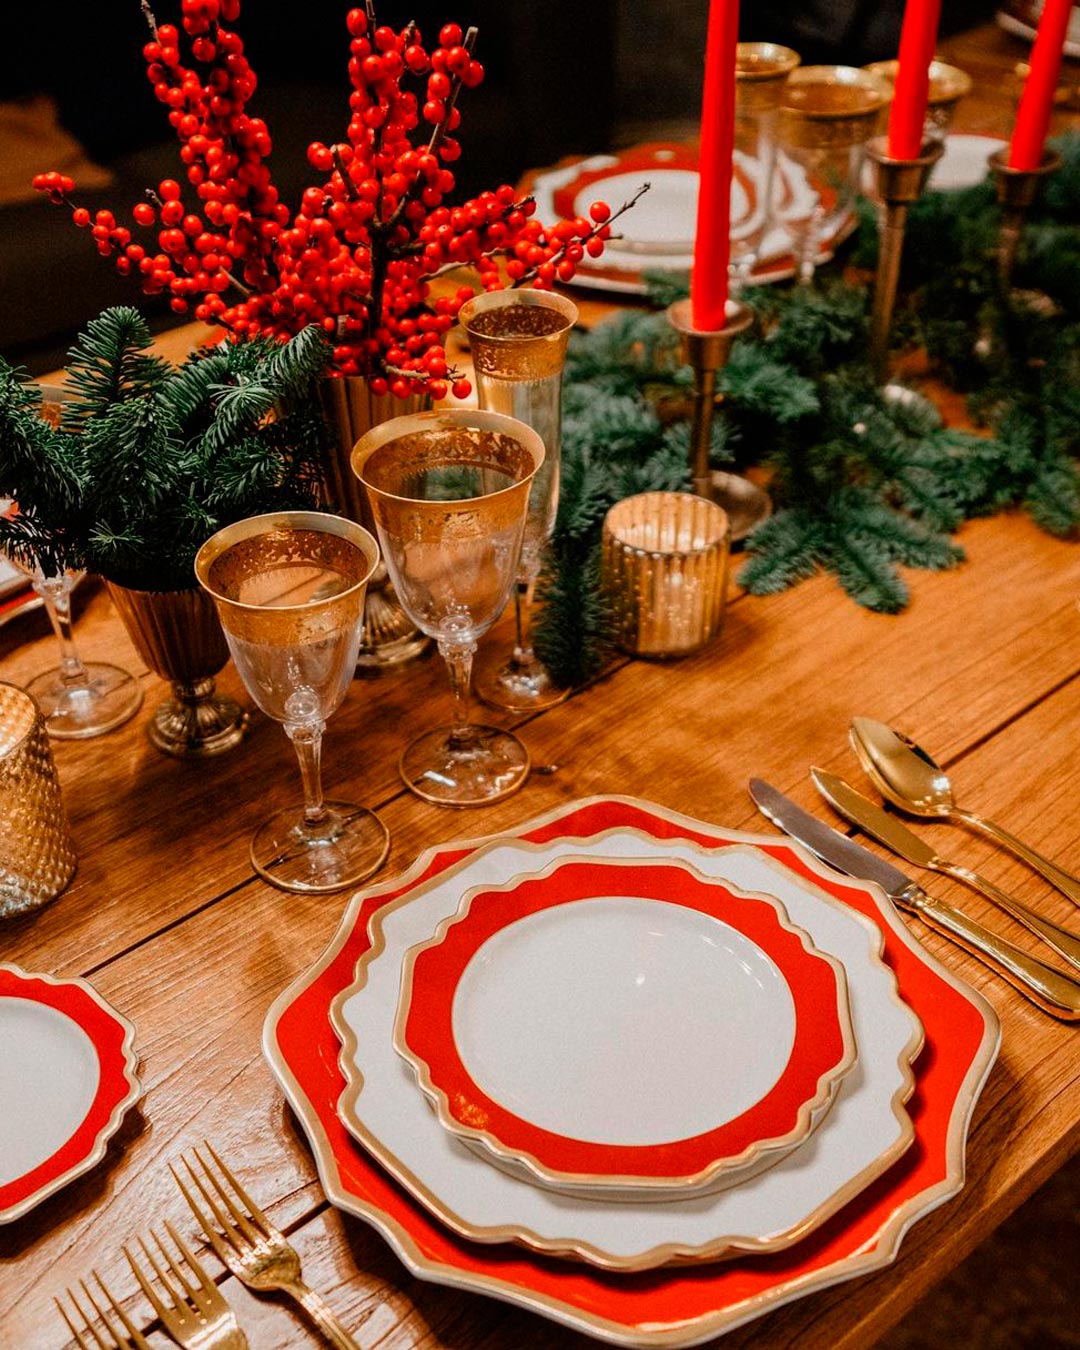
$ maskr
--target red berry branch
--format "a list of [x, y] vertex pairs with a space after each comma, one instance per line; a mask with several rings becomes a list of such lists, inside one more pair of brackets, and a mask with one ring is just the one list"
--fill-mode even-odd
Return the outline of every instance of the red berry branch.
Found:
[[423, 388], [436, 398], [468, 395], [470, 385], [446, 364], [444, 338], [474, 287], [461, 285], [451, 294], [433, 294], [429, 282], [454, 268], [473, 268], [484, 290], [527, 284], [543, 289], [572, 278], [581, 259], [600, 256], [616, 216], [600, 201], [585, 216], [546, 227], [534, 217], [535, 204], [506, 184], [455, 205], [453, 164], [461, 155], [459, 94], [480, 84], [485, 71], [474, 55], [477, 31], [446, 23], [430, 51], [413, 21], [399, 31], [377, 22], [373, 0], [348, 11], [350, 118], [342, 141], [309, 145], [307, 159], [319, 178], [303, 191], [296, 211], [281, 200], [267, 162], [273, 144], [265, 123], [247, 110], [257, 83], [236, 30], [241, 0], [182, 0], [182, 27], [157, 23], [147, 1], [140, 0], [152, 34], [143, 50], [148, 78], [177, 135], [186, 186], [167, 178], [131, 209], [142, 243], [106, 209], [92, 214], [72, 201], [73, 181], [55, 172], [38, 174], [33, 184], [54, 202], [71, 206], [75, 224], [89, 229], [101, 255], [115, 257], [118, 272], [138, 278], [146, 294], [168, 294], [173, 311], [221, 325], [233, 336], [270, 335], [283, 341], [310, 323], [319, 323], [332, 339], [335, 372], [368, 377], [374, 390], [404, 397]]

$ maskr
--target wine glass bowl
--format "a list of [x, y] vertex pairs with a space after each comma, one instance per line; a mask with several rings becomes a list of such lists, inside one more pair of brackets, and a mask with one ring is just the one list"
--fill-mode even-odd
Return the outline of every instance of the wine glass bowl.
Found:
[[801, 61], [795, 50], [772, 42], [741, 42], [736, 45], [735, 90], [734, 165], [730, 239], [732, 292], [735, 299], [749, 282], [774, 218], [776, 147], [776, 121], [786, 80]]
[[798, 280], [805, 285], [812, 280], [819, 240], [837, 229], [852, 206], [858, 188], [867, 140], [873, 135], [880, 111], [891, 99], [890, 85], [868, 70], [845, 66], [806, 66], [792, 71], [785, 83], [778, 121], [777, 137], [782, 155], [804, 174], [816, 197], [815, 203], [805, 215], [802, 208], [784, 219], [795, 245]]
[[416, 626], [436, 640], [449, 669], [455, 701], [455, 725], [423, 735], [404, 750], [399, 766], [406, 784], [422, 798], [449, 806], [477, 806], [502, 798], [522, 786], [529, 769], [529, 753], [513, 734], [469, 722], [468, 700], [472, 660], [478, 638], [495, 622], [505, 605], [518, 571], [530, 489], [545, 459], [544, 443], [535, 431], [509, 416], [481, 410], [453, 409], [400, 417], [376, 427], [356, 444], [351, 462], [369, 497], [383, 555], [400, 602]]
[[516, 641], [511, 653], [499, 653], [478, 672], [478, 692], [485, 701], [499, 708], [524, 711], [549, 706], [565, 697], [565, 691], [556, 687], [532, 647], [530, 634], [533, 594], [542, 565], [544, 551], [554, 529], [559, 493], [561, 424], [561, 384], [570, 332], [578, 316], [577, 308], [568, 298], [550, 291], [512, 289], [479, 293], [461, 307], [458, 318], [469, 339], [480, 408], [514, 417], [535, 431], [544, 443], [545, 459], [532, 481], [515, 592]]
[[232, 658], [251, 697], [267, 716], [282, 723], [297, 752], [304, 784], [305, 807], [281, 810], [259, 827], [250, 845], [254, 870], [278, 888], [298, 892], [330, 892], [361, 881], [378, 869], [389, 851], [389, 832], [373, 813], [350, 803], [323, 800], [320, 773], [321, 737], [327, 720], [343, 701], [352, 679], [360, 643], [367, 583], [379, 560], [377, 543], [367, 531], [352, 522], [320, 512], [289, 511], [248, 518], [222, 529], [201, 547], [194, 563], [198, 580], [215, 601]]

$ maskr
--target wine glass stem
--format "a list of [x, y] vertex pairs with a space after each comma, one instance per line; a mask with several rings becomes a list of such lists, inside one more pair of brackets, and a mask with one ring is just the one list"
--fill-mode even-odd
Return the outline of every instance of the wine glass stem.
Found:
[[531, 635], [532, 604], [535, 585], [535, 576], [527, 579], [519, 578], [515, 586], [515, 605], [516, 643], [513, 655], [514, 662], [518, 664], [529, 664], [533, 654]]
[[327, 813], [324, 803], [321, 779], [321, 746], [325, 723], [320, 720], [301, 723], [285, 723], [284, 728], [296, 750], [302, 779], [304, 798], [304, 824], [310, 826], [317, 826], [325, 820]]
[[801, 234], [797, 270], [797, 284], [808, 285], [812, 283], [815, 273], [817, 249], [823, 215], [820, 205], [814, 208]]
[[473, 657], [476, 650], [476, 643], [454, 643], [439, 641], [439, 651], [447, 665], [454, 702], [453, 722], [450, 737], [451, 744], [467, 739], [469, 727], [470, 689]]
[[89, 683], [88, 674], [78, 654], [73, 637], [71, 610], [71, 583], [67, 576], [62, 575], [57, 577], [46, 577], [34, 583], [35, 588], [41, 596], [61, 649], [60, 673], [63, 683], [72, 687], [86, 687]]

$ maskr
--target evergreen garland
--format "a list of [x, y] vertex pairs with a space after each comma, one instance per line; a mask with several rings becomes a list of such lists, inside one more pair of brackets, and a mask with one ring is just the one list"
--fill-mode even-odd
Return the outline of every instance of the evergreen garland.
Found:
[[[713, 464], [767, 469], [776, 511], [750, 535], [739, 583], [755, 594], [775, 593], [821, 570], [831, 571], [854, 601], [876, 610], [896, 613], [909, 599], [898, 566], [940, 569], [960, 563], [964, 553], [949, 537], [966, 519], [1012, 507], [1024, 508], [1041, 527], [1059, 536], [1074, 534], [1080, 519], [1080, 134], [1056, 142], [1064, 160], [1029, 219], [1009, 293], [999, 286], [995, 254], [1000, 216], [991, 182], [961, 191], [929, 192], [910, 210], [893, 341], [902, 348], [925, 348], [934, 373], [965, 396], [977, 433], [947, 428], [935, 410], [897, 385], [881, 391], [868, 365], [870, 288], [825, 275], [811, 288], [756, 287], [746, 297], [756, 314], [753, 332], [737, 342], [717, 382], [723, 399], [713, 423]], [[559, 513], [541, 594], [546, 604], [537, 622], [536, 647], [558, 681], [573, 685], [597, 673], [610, 653], [610, 617], [599, 584], [599, 541], [603, 515], [618, 498], [643, 490], [688, 488], [689, 369], [679, 363], [678, 340], [662, 310], [689, 291], [686, 276], [649, 277], [653, 311], [622, 312], [571, 339], [564, 392], [563, 473]], [[875, 216], [865, 204], [851, 259], [856, 267], [872, 270], [877, 256]]]
[[265, 339], [231, 343], [194, 354], [179, 368], [150, 355], [151, 334], [136, 310], [115, 307], [90, 322], [69, 355], [67, 370], [74, 401], [63, 404], [61, 425], [52, 427], [40, 414], [40, 391], [0, 358], [0, 494], [18, 501], [18, 513], [0, 517], [0, 550], [50, 576], [70, 567], [89, 570], [136, 589], [167, 590], [192, 587], [194, 555], [203, 541], [226, 523], [271, 510], [316, 507], [319, 457], [327, 435], [314, 387], [329, 359], [328, 343], [316, 326], [304, 330], [284, 345]]

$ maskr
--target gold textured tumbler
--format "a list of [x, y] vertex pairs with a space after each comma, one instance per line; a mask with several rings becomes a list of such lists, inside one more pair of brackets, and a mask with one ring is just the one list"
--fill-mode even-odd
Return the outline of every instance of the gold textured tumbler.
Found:
[[75, 871], [76, 861], [44, 721], [32, 696], [14, 685], [0, 682], [0, 919], [45, 904], [61, 893]]

